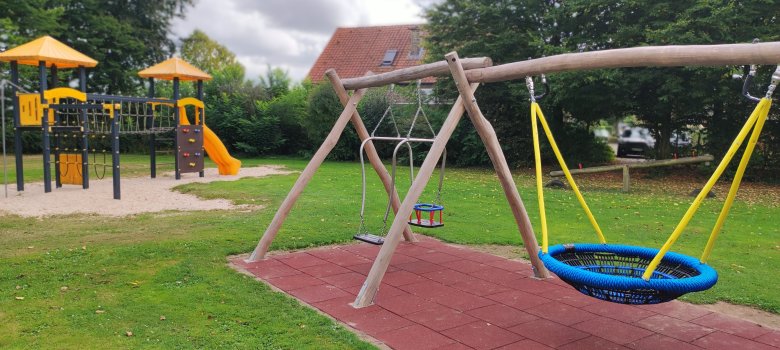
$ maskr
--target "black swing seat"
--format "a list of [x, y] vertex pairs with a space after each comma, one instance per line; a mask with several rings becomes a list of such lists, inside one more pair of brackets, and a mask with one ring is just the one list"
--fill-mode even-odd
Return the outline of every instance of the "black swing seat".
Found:
[[435, 221], [431, 221], [426, 219], [421, 219], [418, 221], [417, 219], [413, 219], [408, 221], [408, 224], [419, 227], [428, 228], [435, 228], [442, 227], [445, 225], [439, 221], [433, 220]]
[[353, 236], [354, 239], [362, 241], [368, 243], [376, 245], [382, 245], [384, 242], [384, 237], [368, 233], [361, 233]]

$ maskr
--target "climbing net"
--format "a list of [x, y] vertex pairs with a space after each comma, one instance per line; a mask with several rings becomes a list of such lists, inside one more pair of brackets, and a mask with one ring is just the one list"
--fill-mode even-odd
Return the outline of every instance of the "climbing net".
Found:
[[[103, 95], [89, 95], [88, 103], [106, 103], [118, 105], [117, 114], [118, 134], [157, 134], [171, 131], [176, 127], [174, 107], [171, 101], [161, 99], [143, 98]], [[111, 132], [111, 123], [110, 116], [104, 111], [95, 110], [90, 112], [89, 127], [94, 133], [105, 134]]]

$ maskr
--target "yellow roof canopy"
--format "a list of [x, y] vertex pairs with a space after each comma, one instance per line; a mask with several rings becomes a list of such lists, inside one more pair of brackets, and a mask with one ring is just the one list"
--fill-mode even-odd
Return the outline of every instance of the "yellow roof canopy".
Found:
[[5, 61], [7, 62], [16, 61], [20, 64], [25, 65], [38, 66], [40, 61], [44, 61], [47, 67], [55, 65], [59, 68], [75, 68], [80, 66], [89, 67], [95, 67], [99, 62], [83, 54], [55, 39], [49, 36], [44, 36], [37, 39], [1, 53], [0, 54], [0, 61]]
[[178, 57], [171, 58], [139, 72], [138, 75], [145, 78], [152, 78], [166, 80], [173, 80], [174, 78], [178, 78], [183, 81], [191, 81], [202, 80], [207, 81], [213, 79], [210, 75], [206, 73]]

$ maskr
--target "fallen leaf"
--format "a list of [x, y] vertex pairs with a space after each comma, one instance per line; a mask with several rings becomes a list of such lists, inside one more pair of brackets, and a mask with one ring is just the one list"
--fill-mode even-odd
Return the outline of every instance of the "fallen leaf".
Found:
[[19, 296], [15, 297], [16, 300], [23, 300], [26, 298]]
[[96, 310], [95, 313], [98, 314], [104, 314], [105, 312], [105, 310]]
[[60, 289], [61, 292], [66, 292], [69, 288], [66, 286], [62, 286]]
[[125, 331], [127, 332], [125, 333], [127, 337], [131, 337], [133, 336], [133, 332], [129, 331]]
[[161, 314], [160, 319], [162, 321], [166, 320], [166, 318], [163, 314], [162, 316]]

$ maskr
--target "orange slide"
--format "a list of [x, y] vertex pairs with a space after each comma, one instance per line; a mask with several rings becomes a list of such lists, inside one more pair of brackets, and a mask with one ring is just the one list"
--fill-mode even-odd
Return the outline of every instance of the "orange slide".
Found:
[[[204, 148], [210, 159], [218, 166], [219, 174], [222, 175], [237, 175], [241, 166], [241, 161], [231, 156], [224, 145], [216, 134], [209, 128], [205, 125], [203, 125], [204, 141]], [[184, 107], [180, 107], [180, 125], [190, 125]]]

